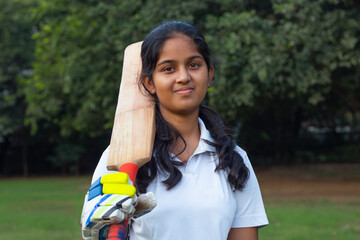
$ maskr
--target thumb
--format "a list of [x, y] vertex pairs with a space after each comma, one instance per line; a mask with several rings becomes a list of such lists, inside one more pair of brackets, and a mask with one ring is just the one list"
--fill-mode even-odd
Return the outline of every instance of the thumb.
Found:
[[153, 210], [156, 206], [156, 200], [154, 195], [152, 192], [148, 192], [148, 193], [140, 195], [137, 200], [137, 205], [136, 203], [134, 217], [136, 218], [141, 216]]

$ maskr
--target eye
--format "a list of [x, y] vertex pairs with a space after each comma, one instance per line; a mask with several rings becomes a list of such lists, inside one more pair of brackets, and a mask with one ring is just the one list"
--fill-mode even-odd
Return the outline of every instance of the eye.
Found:
[[166, 66], [165, 69], [164, 67], [162, 71], [167, 72], [175, 71], [173, 70], [175, 69], [171, 66]]
[[191, 69], [196, 69], [200, 67], [200, 64], [196, 63], [190, 63], [189, 66]]

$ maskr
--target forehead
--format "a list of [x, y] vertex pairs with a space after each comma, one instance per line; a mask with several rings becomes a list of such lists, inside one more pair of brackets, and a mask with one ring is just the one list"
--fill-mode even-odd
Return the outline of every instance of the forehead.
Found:
[[194, 41], [189, 37], [185, 35], [176, 35], [176, 36], [165, 41], [164, 44], [159, 53], [158, 61], [165, 59], [163, 58], [170, 59], [175, 59], [183, 57], [189, 57], [195, 55], [199, 55], [201, 56]]

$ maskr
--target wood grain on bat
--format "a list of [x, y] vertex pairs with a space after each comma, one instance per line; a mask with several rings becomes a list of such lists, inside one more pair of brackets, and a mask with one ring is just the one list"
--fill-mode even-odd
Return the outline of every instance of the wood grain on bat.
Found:
[[144, 164], [149, 161], [151, 157], [155, 133], [155, 103], [153, 97], [140, 88], [138, 84], [141, 72], [141, 61], [140, 57], [141, 47], [141, 42], [128, 46], [125, 50], [121, 83], [111, 139], [107, 169], [112, 170], [118, 170], [121, 165], [129, 162], [134, 163], [140, 167]]

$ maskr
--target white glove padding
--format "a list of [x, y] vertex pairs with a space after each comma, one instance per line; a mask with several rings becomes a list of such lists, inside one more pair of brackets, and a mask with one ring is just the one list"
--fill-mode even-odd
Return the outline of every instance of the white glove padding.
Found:
[[[129, 178], [128, 174], [121, 172], [104, 175], [94, 182], [91, 186], [87, 194], [86, 194], [81, 218], [82, 232], [83, 239], [88, 240], [100, 240], [107, 239], [108, 226], [112, 224], [117, 224], [126, 220], [134, 215], [142, 215], [152, 210], [156, 205], [155, 196], [151, 193], [140, 195], [137, 202], [136, 190]], [[135, 204], [137, 209], [135, 211]]]
[[134, 206], [136, 201], [136, 195], [132, 198], [128, 196], [124, 195], [112, 194], [100, 195], [88, 201], [88, 194], [86, 194], [82, 215], [81, 218], [83, 239], [88, 240], [97, 240], [106, 239], [107, 235], [106, 226], [113, 224], [119, 223], [123, 221], [128, 219], [128, 217], [134, 214], [135, 210]]

